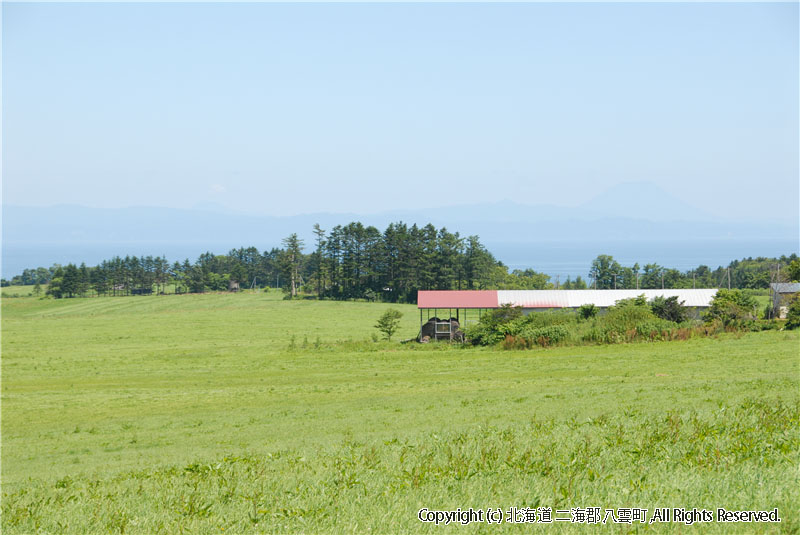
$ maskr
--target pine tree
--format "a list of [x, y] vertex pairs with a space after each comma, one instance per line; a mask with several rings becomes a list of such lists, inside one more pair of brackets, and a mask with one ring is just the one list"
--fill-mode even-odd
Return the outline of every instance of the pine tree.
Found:
[[289, 273], [290, 281], [290, 295], [295, 298], [298, 293], [297, 291], [299, 279], [299, 275], [302, 258], [302, 250], [304, 246], [303, 240], [299, 239], [296, 232], [281, 241], [285, 249], [285, 254], [284, 261]]
[[322, 229], [318, 223], [314, 224], [313, 231], [316, 237], [316, 243], [317, 247], [314, 258], [314, 265], [313, 267], [316, 273], [317, 287], [317, 296], [319, 299], [322, 295], [323, 264], [322, 260], [323, 256], [323, 249], [325, 242], [325, 230]]

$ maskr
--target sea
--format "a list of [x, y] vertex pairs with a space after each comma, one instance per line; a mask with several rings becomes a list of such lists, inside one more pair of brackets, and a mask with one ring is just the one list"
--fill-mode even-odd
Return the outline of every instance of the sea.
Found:
[[[714, 240], [634, 241], [575, 241], [489, 242], [483, 243], [491, 253], [511, 269], [531, 269], [548, 274], [553, 280], [588, 276], [592, 260], [602, 254], [610, 255], [624, 266], [641, 265], [656, 263], [664, 267], [687, 271], [703, 264], [713, 269], [747, 257], [779, 257], [783, 255], [800, 254], [799, 240], [771, 239], [760, 240], [731, 238]], [[251, 244], [221, 243], [92, 243], [24, 244], [2, 243], [2, 278], [9, 279], [27, 268], [48, 267], [54, 264], [81, 263], [92, 266], [115, 256], [165, 256], [171, 263], [188, 259], [194, 262], [203, 253], [225, 254], [231, 249]], [[272, 249], [280, 244], [252, 244], [262, 251]]]

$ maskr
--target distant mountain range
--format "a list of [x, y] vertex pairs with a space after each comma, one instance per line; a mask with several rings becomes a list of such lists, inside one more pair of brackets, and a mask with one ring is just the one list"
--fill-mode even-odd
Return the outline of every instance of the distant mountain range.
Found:
[[294, 232], [311, 242], [313, 224], [318, 223], [327, 231], [335, 225], [358, 221], [383, 229], [391, 222], [428, 223], [467, 235], [478, 234], [484, 242], [575, 241], [612, 240], [751, 239], [789, 239], [798, 237], [798, 227], [779, 223], [730, 221], [717, 221], [701, 208], [692, 206], [648, 183], [621, 184], [576, 207], [561, 207], [546, 203], [531, 205], [508, 201], [420, 210], [396, 210], [377, 214], [319, 213], [282, 217], [251, 215], [226, 211], [177, 209], [154, 207], [135, 207], [108, 209], [69, 205], [46, 207], [3, 206], [3, 242], [8, 244], [169, 243], [203, 244], [210, 243], [252, 244], [263, 248], [280, 244], [281, 239]]
[[294, 232], [305, 240], [307, 251], [313, 247], [312, 225], [319, 223], [324, 230], [356, 220], [383, 230], [392, 222], [423, 225], [429, 223], [466, 236], [475, 234], [500, 259], [512, 266], [548, 269], [554, 273], [584, 273], [595, 254], [616, 251], [638, 261], [646, 257], [690, 265], [713, 261], [727, 262], [740, 256], [786, 254], [798, 251], [798, 228], [788, 224], [746, 221], [719, 221], [700, 208], [692, 206], [648, 183], [632, 183], [618, 186], [577, 207], [561, 207], [543, 202], [531, 205], [508, 201], [426, 209], [396, 210], [376, 214], [316, 213], [284, 217], [252, 215], [220, 209], [180, 209], [156, 207], [133, 207], [108, 209], [69, 205], [47, 207], [3, 206], [2, 276], [11, 277], [25, 268], [70, 262], [93, 264], [116, 255], [166, 255], [169, 260], [195, 259], [206, 250], [220, 254], [237, 247], [254, 246], [262, 250], [279, 247], [283, 238]]

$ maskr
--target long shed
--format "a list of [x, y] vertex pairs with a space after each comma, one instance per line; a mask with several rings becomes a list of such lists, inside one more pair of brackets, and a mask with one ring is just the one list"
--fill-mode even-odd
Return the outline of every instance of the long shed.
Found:
[[644, 295], [648, 301], [658, 296], [669, 297], [676, 296], [679, 302], [684, 302], [684, 306], [699, 309], [709, 307], [718, 290], [713, 289], [634, 289], [612, 290], [469, 290], [465, 291], [441, 290], [418, 291], [418, 308], [420, 312], [420, 322], [423, 323], [423, 310], [436, 316], [442, 311], [448, 311], [450, 317], [459, 319], [463, 310], [465, 324], [468, 311], [473, 311], [475, 320], [479, 318], [482, 310], [495, 309], [505, 305], [523, 308], [524, 312], [546, 309], [574, 309], [586, 304], [593, 304], [600, 309], [612, 306], [618, 301]]

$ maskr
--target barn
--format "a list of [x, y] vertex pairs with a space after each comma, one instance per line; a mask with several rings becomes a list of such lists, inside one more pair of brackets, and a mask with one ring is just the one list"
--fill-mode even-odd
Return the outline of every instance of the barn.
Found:
[[[676, 296], [679, 302], [684, 302], [684, 306], [697, 310], [708, 308], [718, 289], [625, 289], [623, 290], [470, 290], [466, 291], [436, 290], [418, 292], [418, 308], [420, 312], [420, 327], [433, 320], [435, 330], [441, 328], [443, 332], [446, 325], [452, 323], [450, 317], [462, 325], [472, 320], [477, 321], [485, 310], [495, 309], [507, 305], [522, 308], [525, 314], [537, 310], [562, 309], [576, 309], [586, 304], [592, 304], [601, 309], [613, 306], [617, 301], [644, 295], [648, 301], [658, 296], [669, 297]], [[438, 318], [447, 311], [447, 320]], [[440, 327], [435, 326], [437, 322], [442, 323]]]

